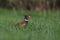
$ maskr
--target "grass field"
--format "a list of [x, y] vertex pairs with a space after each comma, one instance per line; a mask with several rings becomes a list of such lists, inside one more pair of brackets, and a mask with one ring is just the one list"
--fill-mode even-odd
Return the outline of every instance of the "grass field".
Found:
[[[48, 12], [46, 11], [37, 12], [33, 11], [26, 11], [18, 10], [14, 12], [13, 10], [1, 9], [0, 10], [0, 40], [60, 40], [60, 11], [57, 11], [53, 10]], [[24, 17], [25, 14], [27, 14], [31, 16], [29, 20], [29, 23], [26, 29], [25, 30], [22, 26], [21, 29], [17, 29], [17, 31], [14, 26], [15, 24], [22, 21]], [[16, 13], [15, 14], [15, 12], [16, 12]]]

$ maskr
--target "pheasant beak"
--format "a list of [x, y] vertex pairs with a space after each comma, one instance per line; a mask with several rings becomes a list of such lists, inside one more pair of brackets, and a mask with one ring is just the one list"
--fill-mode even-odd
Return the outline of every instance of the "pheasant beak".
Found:
[[30, 16], [29, 17], [30, 19]]

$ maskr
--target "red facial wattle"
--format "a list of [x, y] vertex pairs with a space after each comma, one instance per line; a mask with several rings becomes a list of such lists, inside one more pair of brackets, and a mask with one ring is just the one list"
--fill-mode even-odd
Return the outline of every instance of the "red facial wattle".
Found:
[[30, 16], [27, 16], [27, 18], [30, 18]]

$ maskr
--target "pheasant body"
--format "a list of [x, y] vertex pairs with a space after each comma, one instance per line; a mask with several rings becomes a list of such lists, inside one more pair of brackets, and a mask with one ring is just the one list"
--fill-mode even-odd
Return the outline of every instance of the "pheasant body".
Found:
[[27, 15], [25, 15], [24, 19], [25, 20], [16, 24], [16, 28], [17, 26], [18, 28], [23, 25], [23, 26], [27, 26], [29, 20], [27, 20], [31, 17]]

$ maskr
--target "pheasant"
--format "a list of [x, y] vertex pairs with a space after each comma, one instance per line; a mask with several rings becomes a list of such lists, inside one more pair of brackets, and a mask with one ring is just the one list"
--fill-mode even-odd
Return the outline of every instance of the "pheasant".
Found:
[[24, 21], [20, 22], [15, 25], [16, 29], [17, 27], [20, 28], [22, 26], [27, 26], [30, 16], [29, 15], [25, 15], [24, 17]]

